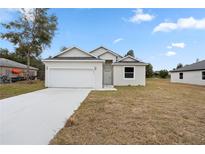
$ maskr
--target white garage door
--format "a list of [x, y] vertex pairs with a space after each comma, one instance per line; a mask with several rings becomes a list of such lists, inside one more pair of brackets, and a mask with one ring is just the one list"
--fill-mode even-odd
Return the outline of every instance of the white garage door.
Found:
[[48, 78], [48, 83], [49, 87], [63, 87], [80, 88], [94, 88], [95, 85], [94, 70], [93, 68], [50, 68], [49, 71]]

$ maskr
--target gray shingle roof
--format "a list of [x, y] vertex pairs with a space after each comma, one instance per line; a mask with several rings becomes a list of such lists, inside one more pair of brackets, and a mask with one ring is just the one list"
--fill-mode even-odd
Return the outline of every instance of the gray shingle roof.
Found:
[[[0, 68], [1, 66], [8, 67], [22, 68], [26, 69], [24, 68], [27, 68], [27, 65], [22, 64], [15, 61], [9, 60], [10, 59], [0, 58]], [[30, 66], [30, 69], [37, 70], [39, 69], [37, 68], [35, 68]]]
[[172, 72], [177, 72], [190, 71], [205, 70], [205, 60], [201, 61], [188, 65], [186, 65], [183, 67], [175, 70], [169, 71]]

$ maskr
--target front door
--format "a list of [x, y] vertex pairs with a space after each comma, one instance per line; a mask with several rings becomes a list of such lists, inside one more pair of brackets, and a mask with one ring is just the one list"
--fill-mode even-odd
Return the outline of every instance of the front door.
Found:
[[104, 76], [104, 85], [112, 85], [113, 83], [113, 73], [112, 60], [106, 60], [104, 66], [104, 74], [103, 72]]

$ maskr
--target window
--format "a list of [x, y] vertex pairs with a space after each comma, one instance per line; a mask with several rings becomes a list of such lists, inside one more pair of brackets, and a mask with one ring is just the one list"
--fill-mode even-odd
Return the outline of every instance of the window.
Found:
[[203, 71], [202, 74], [202, 80], [205, 80], [205, 71]]
[[125, 67], [124, 70], [124, 77], [127, 78], [134, 78], [134, 67]]
[[183, 73], [179, 73], [179, 79], [183, 79]]

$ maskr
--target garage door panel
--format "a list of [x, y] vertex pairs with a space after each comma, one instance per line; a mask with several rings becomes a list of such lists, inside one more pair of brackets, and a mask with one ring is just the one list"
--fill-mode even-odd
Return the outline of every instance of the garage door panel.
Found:
[[49, 72], [49, 86], [52, 87], [77, 87], [82, 88], [80, 87], [89, 88], [93, 88], [94, 86], [95, 81], [94, 76], [94, 70], [92, 69], [84, 69], [86, 68], [78, 69], [66, 69], [56, 68], [54, 69], [50, 69]]

